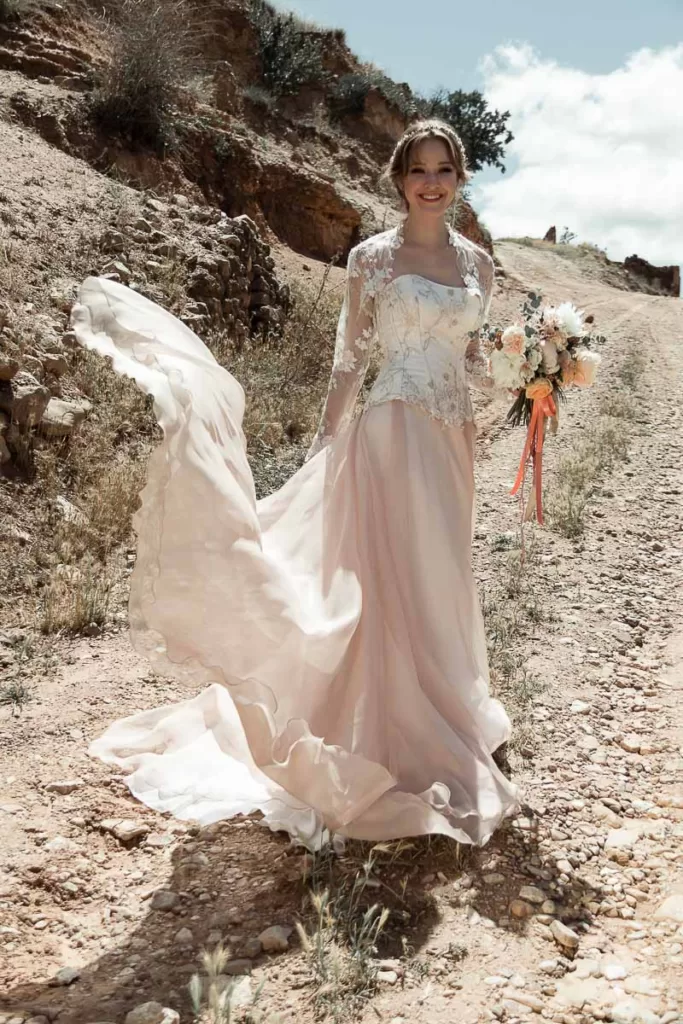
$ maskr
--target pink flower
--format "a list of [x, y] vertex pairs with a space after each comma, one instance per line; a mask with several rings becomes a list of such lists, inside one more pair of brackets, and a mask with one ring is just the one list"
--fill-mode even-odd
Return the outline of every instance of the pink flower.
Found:
[[502, 337], [503, 348], [508, 354], [523, 355], [526, 347], [526, 336], [523, 327], [516, 325], [512, 325], [503, 332]]

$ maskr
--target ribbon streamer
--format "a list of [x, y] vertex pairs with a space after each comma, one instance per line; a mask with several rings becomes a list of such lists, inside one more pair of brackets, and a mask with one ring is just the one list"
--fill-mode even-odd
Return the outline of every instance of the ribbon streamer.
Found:
[[549, 418], [556, 418], [557, 410], [552, 394], [545, 397], [533, 400], [531, 418], [528, 429], [525, 445], [516, 479], [510, 494], [516, 495], [525, 482], [528, 464], [530, 460], [533, 468], [533, 486], [525, 516], [527, 520], [532, 517], [534, 494], [536, 517], [539, 525], [543, 525], [542, 492], [542, 453], [545, 436], [545, 421]]

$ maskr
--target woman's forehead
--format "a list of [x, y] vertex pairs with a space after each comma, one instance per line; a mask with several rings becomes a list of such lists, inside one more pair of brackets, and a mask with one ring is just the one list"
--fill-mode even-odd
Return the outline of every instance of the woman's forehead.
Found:
[[430, 137], [421, 140], [412, 146], [409, 156], [409, 162], [412, 164], [416, 163], [439, 162], [451, 162], [452, 156], [446, 143], [443, 139]]

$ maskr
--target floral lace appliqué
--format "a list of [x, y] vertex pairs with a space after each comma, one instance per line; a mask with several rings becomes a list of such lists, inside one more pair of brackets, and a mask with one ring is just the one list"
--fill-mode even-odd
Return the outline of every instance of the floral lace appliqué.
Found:
[[395, 257], [403, 242], [402, 226], [370, 238], [353, 249], [349, 257], [345, 298], [339, 321], [330, 385], [318, 433], [309, 453], [309, 458], [328, 443], [352, 420], [373, 345], [380, 346], [381, 368], [366, 401], [366, 407], [397, 399], [419, 406], [443, 423], [459, 426], [473, 418], [468, 382], [484, 388], [489, 388], [488, 363], [476, 332], [487, 318], [493, 284], [493, 262], [485, 251], [451, 229], [450, 242], [455, 248], [463, 286], [457, 287], [436, 283], [418, 274], [396, 274]]

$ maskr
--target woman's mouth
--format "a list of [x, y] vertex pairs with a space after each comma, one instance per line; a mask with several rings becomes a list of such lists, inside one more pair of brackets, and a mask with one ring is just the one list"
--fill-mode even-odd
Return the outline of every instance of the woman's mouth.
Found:
[[425, 202], [434, 204], [440, 202], [443, 197], [443, 193], [420, 193], [420, 199]]

